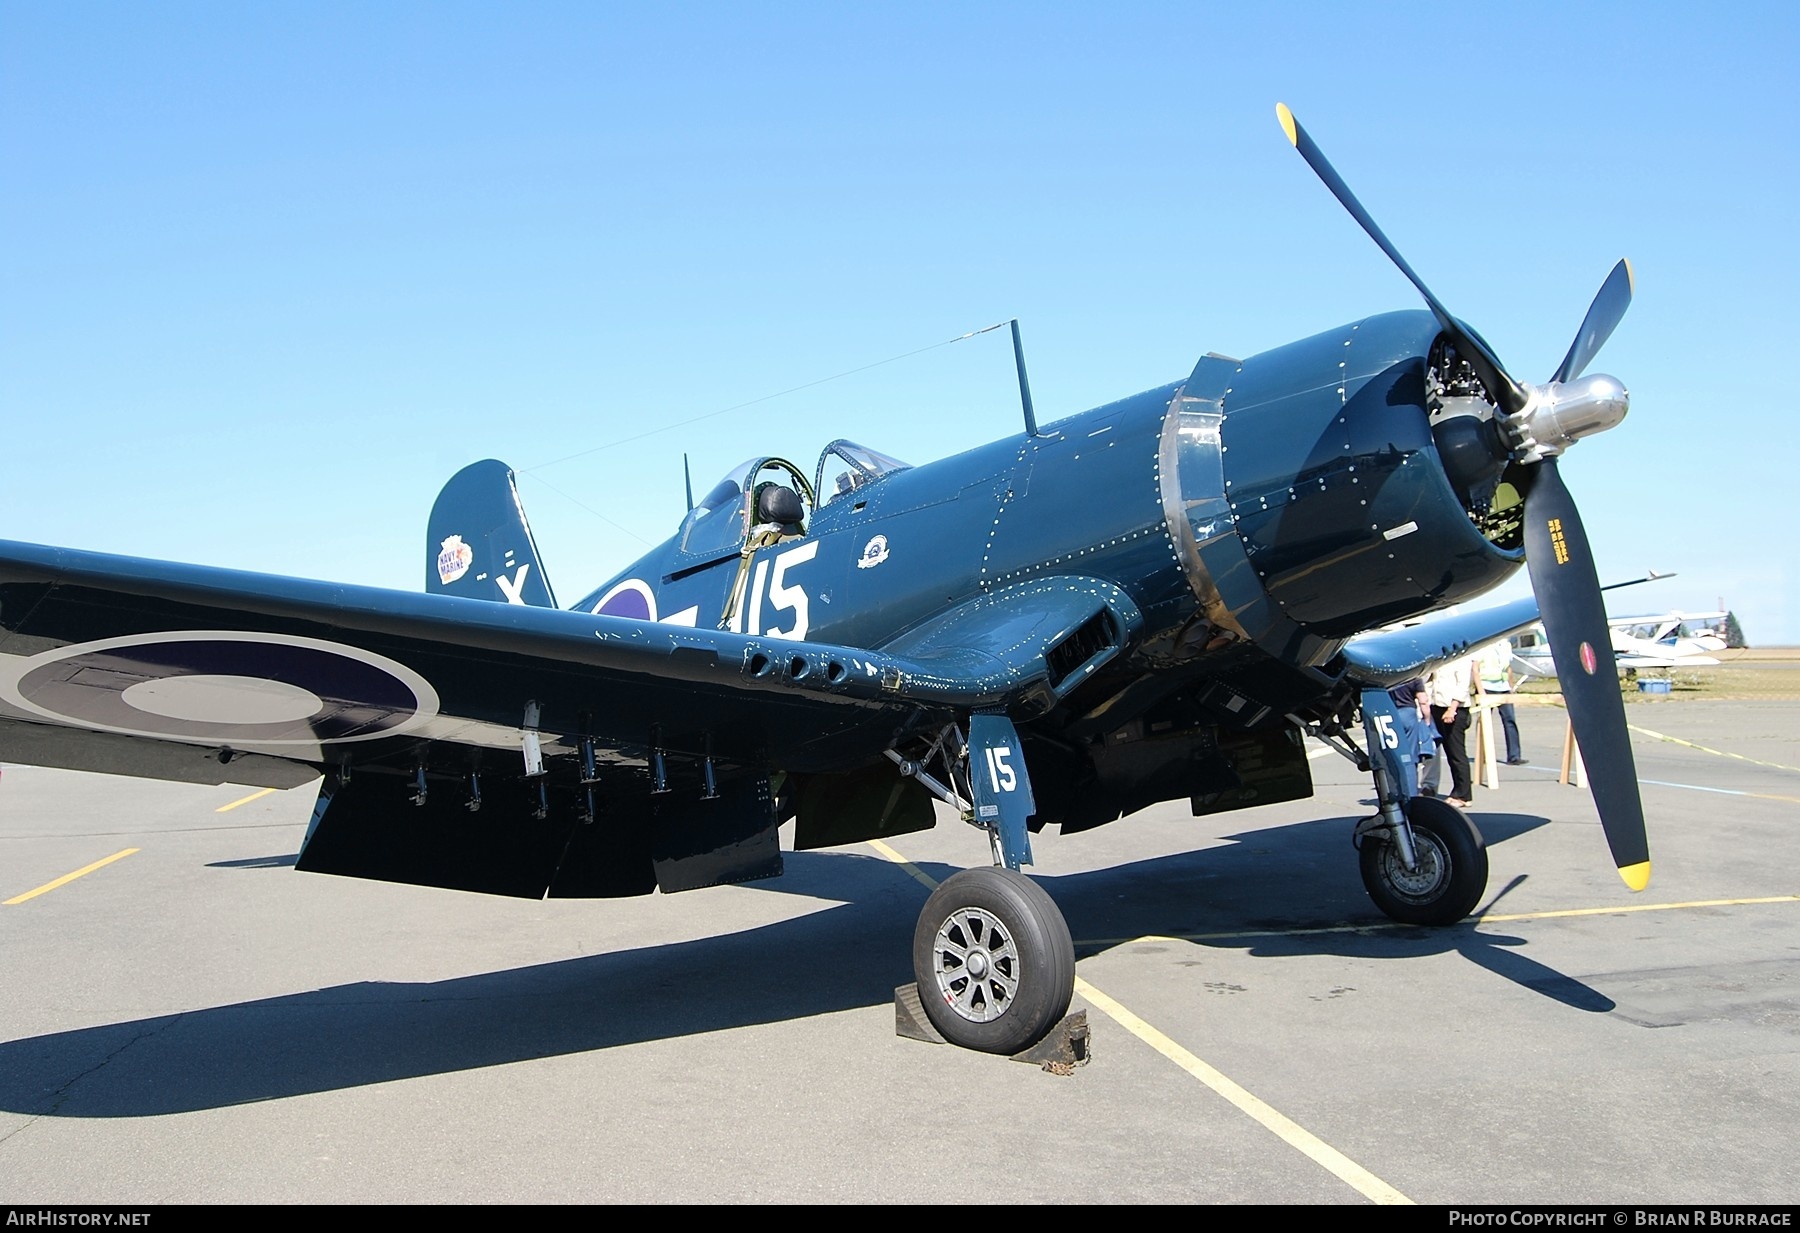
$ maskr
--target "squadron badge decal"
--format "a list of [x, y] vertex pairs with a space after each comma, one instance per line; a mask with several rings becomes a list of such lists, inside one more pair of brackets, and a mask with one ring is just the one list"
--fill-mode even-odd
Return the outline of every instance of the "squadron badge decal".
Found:
[[868, 569], [877, 566], [885, 561], [889, 555], [887, 536], [878, 534], [868, 541], [857, 564], [858, 569]]

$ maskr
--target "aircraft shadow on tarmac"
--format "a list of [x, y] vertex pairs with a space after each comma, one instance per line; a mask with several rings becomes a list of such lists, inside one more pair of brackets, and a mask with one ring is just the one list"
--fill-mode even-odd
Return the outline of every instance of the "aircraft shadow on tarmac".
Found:
[[[787, 853], [787, 874], [761, 888], [843, 901], [820, 911], [741, 932], [424, 983], [364, 982], [0, 1043], [0, 1110], [64, 1117], [153, 1116], [242, 1104], [787, 1020], [889, 1003], [895, 987], [912, 979], [907, 945], [925, 889], [884, 860], [850, 853]], [[1441, 930], [1389, 926], [1362, 894], [1341, 818], [1240, 834], [1227, 845], [1042, 880], [1063, 909], [1084, 957], [1139, 937], [1196, 935], [1196, 943], [1269, 956], [1333, 954], [1404, 959], [1455, 951], [1496, 974], [1575, 1009], [1602, 1012], [1614, 1006], [1604, 995], [1519, 953], [1523, 940], [1480, 931], [1474, 921]], [[1540, 817], [1483, 814], [1482, 827], [1496, 843], [1545, 823]], [[929, 863], [919, 867], [941, 880], [955, 869]], [[1309, 920], [1281, 913], [1297, 904], [1316, 914]], [[266, 869], [279, 857], [232, 865]], [[1331, 930], [1347, 921], [1369, 928]]]

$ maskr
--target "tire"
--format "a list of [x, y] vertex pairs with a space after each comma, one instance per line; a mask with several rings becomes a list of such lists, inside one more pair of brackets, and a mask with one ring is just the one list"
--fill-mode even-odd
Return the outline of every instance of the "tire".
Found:
[[928, 900], [915, 927], [912, 955], [921, 1001], [931, 1023], [950, 1043], [989, 1053], [1014, 1054], [1040, 1041], [1066, 1013], [1073, 993], [1075, 958], [1071, 936], [1062, 914], [1045, 891], [1021, 873], [1003, 868], [985, 867], [961, 871], [941, 884]]
[[1396, 845], [1381, 832], [1365, 837], [1360, 850], [1360, 870], [1367, 893], [1384, 914], [1401, 923], [1424, 925], [1450, 925], [1468, 917], [1484, 894], [1488, 878], [1488, 861], [1484, 842], [1477, 828], [1458, 810], [1439, 799], [1414, 796], [1407, 805], [1419, 868], [1409, 875], [1402, 866]]

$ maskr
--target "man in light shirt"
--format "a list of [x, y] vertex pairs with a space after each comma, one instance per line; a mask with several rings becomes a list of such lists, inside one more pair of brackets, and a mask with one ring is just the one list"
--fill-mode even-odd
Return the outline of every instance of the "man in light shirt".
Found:
[[1524, 765], [1514, 708], [1509, 698], [1513, 690], [1513, 679], [1511, 667], [1511, 647], [1509, 641], [1502, 640], [1485, 647], [1478, 656], [1480, 690], [1482, 694], [1505, 700], [1492, 707], [1492, 713], [1497, 717], [1503, 733], [1506, 764], [1511, 765]]

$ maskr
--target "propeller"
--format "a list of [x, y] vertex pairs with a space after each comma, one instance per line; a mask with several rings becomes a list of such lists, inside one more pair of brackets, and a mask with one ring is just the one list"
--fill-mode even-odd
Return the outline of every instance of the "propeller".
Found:
[[1485, 342], [1453, 317], [1391, 243], [1284, 103], [1277, 103], [1277, 116], [1288, 139], [1345, 209], [1416, 288], [1443, 329], [1508, 413], [1517, 413], [1526, 405], [1527, 394], [1506, 372]]
[[1537, 473], [1526, 501], [1525, 529], [1527, 565], [1565, 700], [1582, 753], [1596, 807], [1620, 875], [1632, 890], [1642, 890], [1649, 881], [1650, 865], [1644, 819], [1601, 588], [1585, 532], [1575, 504], [1558, 471], [1553, 454], [1533, 466]]
[[1525, 548], [1528, 571], [1604, 832], [1621, 877], [1632, 890], [1643, 890], [1651, 871], [1640, 795], [1600, 585], [1580, 514], [1558, 471], [1556, 457], [1572, 442], [1616, 425], [1628, 410], [1628, 394], [1611, 376], [1581, 377], [1630, 306], [1634, 283], [1629, 263], [1621, 259], [1600, 288], [1568, 352], [1548, 384], [1533, 387], [1514, 380], [1482, 338], [1450, 314], [1373, 220], [1285, 104], [1277, 104], [1277, 116], [1288, 139], [1332, 194], [1419, 292], [1458, 354], [1469, 362], [1499, 408], [1500, 433], [1494, 435], [1497, 459], [1518, 465], [1525, 497]]
[[1634, 288], [1634, 280], [1629, 260], [1621, 258], [1599, 291], [1568, 352], [1552, 379], [1553, 383], [1567, 382], [1579, 377], [1611, 334], [1629, 306]]

